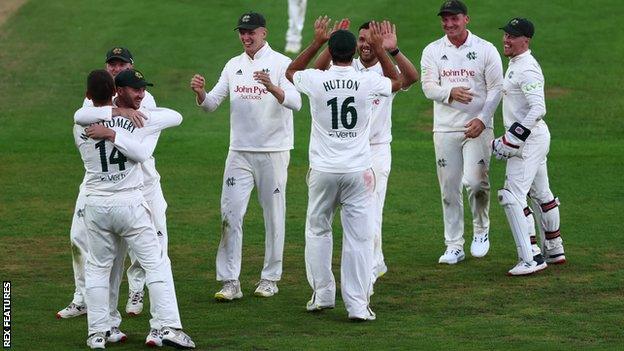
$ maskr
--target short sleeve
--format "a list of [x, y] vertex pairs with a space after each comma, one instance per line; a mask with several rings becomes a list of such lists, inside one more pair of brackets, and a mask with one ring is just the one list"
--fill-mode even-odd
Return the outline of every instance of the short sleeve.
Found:
[[371, 88], [371, 92], [376, 95], [385, 96], [392, 96], [392, 81], [387, 77], [376, 74], [369, 74], [369, 80]]

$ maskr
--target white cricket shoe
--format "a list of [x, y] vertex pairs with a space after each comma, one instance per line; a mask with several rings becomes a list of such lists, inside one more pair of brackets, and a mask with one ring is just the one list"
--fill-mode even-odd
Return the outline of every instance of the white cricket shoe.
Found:
[[478, 258], [484, 257], [488, 252], [490, 247], [490, 243], [488, 233], [481, 235], [474, 234], [470, 250], [472, 256]]
[[547, 263], [552, 264], [564, 264], [566, 261], [563, 245], [563, 242], [560, 236], [554, 239], [550, 239], [545, 241], [545, 259]]
[[160, 331], [160, 330], [152, 328], [147, 336], [145, 341], [145, 345], [149, 347], [161, 347], [163, 344], [162, 339], [162, 335]]
[[309, 312], [314, 312], [321, 311], [325, 309], [332, 309], [336, 306], [333, 304], [321, 304], [316, 298], [315, 294], [313, 293], [312, 297], [306, 304], [306, 310]]
[[287, 53], [291, 53], [296, 54], [301, 50], [301, 43], [292, 42], [288, 42], [285, 47], [285, 50], [283, 50]]
[[107, 337], [107, 341], [113, 343], [121, 342], [125, 342], [127, 339], [127, 335], [121, 331], [118, 327], [112, 327], [108, 336]]
[[360, 322], [371, 321], [376, 319], [376, 314], [372, 311], [370, 307], [367, 307], [366, 312], [363, 314], [351, 315], [350, 313], [349, 318], [349, 319], [353, 321]]
[[279, 290], [275, 281], [273, 281], [265, 279], [261, 279], [258, 283], [254, 295], [260, 297], [270, 297], [278, 293], [280, 291]]
[[222, 289], [215, 294], [215, 299], [222, 302], [229, 301], [242, 298], [243, 295], [241, 289], [239, 280], [229, 280], [224, 282]]
[[136, 292], [130, 291], [128, 300], [126, 306], [126, 313], [131, 316], [135, 316], [140, 314], [143, 309], [143, 303], [144, 291], [138, 291]]
[[168, 327], [161, 328], [162, 342], [165, 345], [172, 346], [179, 349], [195, 349], [195, 344], [189, 336], [180, 329], [176, 329]]
[[64, 319], [76, 317], [87, 313], [87, 309], [85, 305], [78, 305], [72, 302], [67, 307], [62, 310], [58, 311], [55, 318], [59, 319], [63, 318]]
[[523, 276], [532, 274], [538, 272], [547, 268], [546, 262], [538, 263], [534, 260], [529, 263], [525, 262], [521, 260], [519, 263], [506, 273], [509, 276]]
[[453, 249], [447, 248], [447, 249], [444, 254], [440, 257], [438, 262], [440, 263], [452, 265], [464, 260], [465, 259], [465, 255], [463, 249]]
[[104, 332], [100, 332], [89, 335], [89, 336], [86, 342], [87, 346], [91, 348], [92, 349], [105, 349], [106, 340], [106, 336]]

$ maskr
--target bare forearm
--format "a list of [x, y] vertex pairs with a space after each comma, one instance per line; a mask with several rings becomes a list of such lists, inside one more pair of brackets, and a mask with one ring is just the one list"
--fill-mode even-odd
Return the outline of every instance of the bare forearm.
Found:
[[406, 89], [419, 80], [419, 74], [413, 63], [400, 51], [394, 58], [397, 65], [400, 71], [401, 78], [402, 82], [402, 89]]
[[294, 73], [298, 71], [305, 70], [308, 65], [316, 54], [319, 51], [323, 44], [316, 41], [313, 41], [308, 47], [291, 62], [287, 69], [286, 74], [287, 79], [292, 82]]
[[315, 63], [315, 68], [321, 70], [326, 70], [329, 68], [331, 60], [331, 55], [328, 48], [325, 48], [319, 55], [316, 60]]
[[379, 61], [383, 72], [384, 76], [388, 77], [392, 82], [392, 91], [394, 92], [400, 89], [401, 85], [400, 77], [398, 72], [395, 68], [391, 60], [381, 46], [377, 47], [374, 47], [375, 54]]

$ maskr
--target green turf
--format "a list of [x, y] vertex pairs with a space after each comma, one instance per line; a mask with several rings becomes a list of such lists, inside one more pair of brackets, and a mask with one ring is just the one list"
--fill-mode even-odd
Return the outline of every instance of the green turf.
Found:
[[[289, 171], [287, 226], [284, 273], [279, 295], [266, 301], [251, 296], [263, 262], [263, 221], [254, 193], [246, 218], [242, 282], [245, 297], [237, 303], [219, 304], [211, 299], [216, 289], [214, 260], [219, 238], [219, 203], [222, 171], [229, 140], [228, 103], [209, 116], [197, 109], [188, 83], [193, 72], [203, 73], [211, 86], [227, 60], [242, 51], [233, 27], [239, 14], [253, 8], [266, 14], [270, 41], [274, 49], [283, 49], [286, 23], [286, 1], [127, 1], [31, 0], [0, 28], [0, 262], [2, 279], [13, 282], [13, 350], [85, 349], [86, 318], [56, 321], [53, 314], [70, 302], [73, 291], [69, 230], [73, 208], [83, 170], [71, 133], [73, 111], [83, 102], [85, 76], [91, 69], [103, 67], [104, 53], [115, 44], [132, 48], [138, 68], [157, 85], [151, 90], [159, 105], [177, 109], [186, 117], [182, 126], [162, 133], [156, 155], [169, 210], [170, 249], [183, 324], [202, 350], [268, 350], [555, 349], [618, 349], [624, 345], [622, 227], [618, 219], [624, 210], [623, 172], [624, 99], [619, 96], [623, 83], [624, 29], [613, 16], [624, 9], [620, 1], [468, 1], [474, 32], [501, 48], [499, 27], [518, 14], [533, 19], [537, 30], [532, 50], [544, 69], [547, 85], [547, 119], [552, 135], [549, 169], [552, 188], [561, 200], [562, 229], [569, 263], [528, 278], [510, 279], [503, 274], [515, 263], [515, 248], [502, 211], [492, 192], [490, 255], [479, 260], [468, 257], [464, 263], [450, 267], [435, 263], [443, 250], [441, 210], [431, 135], [431, 102], [425, 99], [419, 86], [397, 96], [394, 108], [393, 166], [386, 203], [384, 245], [389, 270], [376, 287], [371, 303], [379, 319], [365, 324], [349, 323], [340, 297], [336, 309], [319, 314], [306, 314], [303, 308], [311, 292], [305, 277], [303, 233], [306, 203], [307, 148], [310, 120], [307, 104], [295, 116], [296, 138]], [[309, 1], [304, 39], [310, 40], [312, 19], [323, 13], [335, 18], [350, 17], [355, 25], [370, 18], [389, 18], [397, 23], [401, 50], [418, 64], [423, 46], [443, 35], [436, 17], [439, 1], [317, 1]], [[126, 345], [111, 345], [118, 350], [141, 348], [148, 327], [146, 315], [125, 319], [122, 328], [130, 336]], [[503, 185], [504, 163], [492, 162], [492, 189]], [[341, 229], [335, 227], [335, 273], [338, 269]], [[501, 131], [500, 111], [496, 114], [497, 132]]]

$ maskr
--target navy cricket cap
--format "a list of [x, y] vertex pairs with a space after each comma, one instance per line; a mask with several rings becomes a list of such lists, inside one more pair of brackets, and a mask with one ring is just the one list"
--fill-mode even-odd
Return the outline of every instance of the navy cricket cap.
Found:
[[133, 57], [129, 50], [127, 48], [121, 47], [114, 47], [107, 52], [105, 62], [107, 63], [112, 60], [114, 59], [118, 59], [127, 63], [129, 63], [133, 64]]
[[468, 11], [467, 7], [466, 6], [462, 1], [456, 0], [449, 0], [444, 2], [441, 6], [438, 16], [442, 16], [444, 14], [451, 14], [455, 15], [458, 14], [462, 14], [467, 15]]
[[351, 53], [355, 53], [356, 45], [356, 39], [354, 35], [350, 31], [346, 30], [338, 30], [331, 34], [328, 42], [328, 46], [330, 53], [345, 54]]
[[252, 12], [245, 13], [239, 18], [237, 27], [233, 30], [248, 29], [252, 30], [261, 27], [266, 27], [266, 21], [263, 15], [259, 13]]
[[516, 17], [511, 20], [503, 27], [498, 28], [503, 30], [507, 33], [513, 36], [519, 37], [520, 36], [524, 36], [528, 38], [532, 38], [534, 34], [534, 26], [527, 18]]
[[153, 86], [153, 84], [146, 81], [143, 75], [140, 71], [133, 69], [126, 69], [116, 75], [115, 80], [115, 85], [118, 87], [124, 87], [128, 86], [134, 88], [141, 88], [147, 86]]

